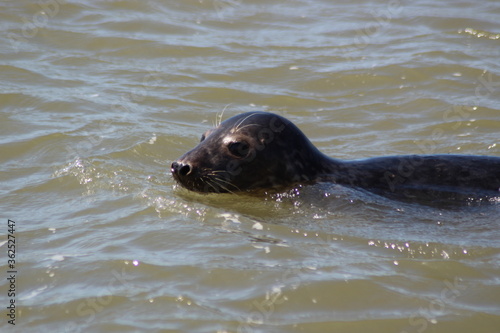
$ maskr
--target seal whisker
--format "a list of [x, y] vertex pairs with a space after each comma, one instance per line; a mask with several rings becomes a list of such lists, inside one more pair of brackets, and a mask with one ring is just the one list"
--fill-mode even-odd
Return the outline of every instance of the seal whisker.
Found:
[[262, 125], [251, 123], [253, 124], [248, 124], [239, 128], [238, 131], [243, 129], [244, 128], [251, 126], [262, 126]]
[[213, 177], [213, 179], [218, 181], [221, 182], [225, 183], [230, 186], [234, 187], [236, 190], [241, 191], [241, 189], [237, 186], [235, 185], [231, 182], [227, 180], [223, 179], [219, 177]]
[[[211, 182], [215, 184], [215, 185], [219, 187], [219, 188], [215, 188], [213, 185], [209, 184], [210, 185], [217, 191], [215, 192], [220, 192], [220, 188], [228, 192], [232, 194], [236, 194], [236, 193], [230, 190], [224, 185], [220, 183], [224, 180], [216, 178], [211, 178], [210, 181]], [[229, 183], [229, 185], [235, 186], [233, 185]]]
[[219, 190], [216, 186], [212, 185], [212, 180], [208, 177], [203, 177], [202, 180], [202, 182], [208, 185], [213, 189], [214, 189], [215, 192], [219, 192]]
[[221, 179], [220, 177], [216, 177], [215, 174], [209, 173], [207, 174], [202, 176], [201, 175], [199, 179], [202, 183], [207, 185], [211, 187], [214, 191], [215, 192], [221, 192], [221, 189], [227, 192], [234, 194], [237, 194], [232, 191], [228, 189], [225, 185], [221, 184], [221, 182], [226, 182], [227, 184], [232, 186], [239, 190], [240, 190], [238, 187], [225, 180]]
[[220, 173], [227, 173], [227, 171], [221, 170], [213, 170], [212, 172], [211, 170], [209, 174], [214, 175]]
[[248, 119], [253, 116], [259, 114], [257, 113], [251, 113], [251, 114], [245, 117], [235, 125], [234, 133], [235, 131], [235, 133], [239, 131], [241, 129], [240, 126]]
[[204, 175], [206, 176], [202, 176], [199, 178], [201, 182], [209, 186], [216, 192], [220, 192], [220, 189], [216, 186], [214, 186], [218, 184], [211, 179], [213, 178], [209, 176], [211, 175]]
[[225, 111], [231, 104], [232, 103], [230, 103], [226, 105], [221, 111], [216, 113], [215, 126], [216, 127], [220, 126], [220, 125], [222, 122], [222, 118]]

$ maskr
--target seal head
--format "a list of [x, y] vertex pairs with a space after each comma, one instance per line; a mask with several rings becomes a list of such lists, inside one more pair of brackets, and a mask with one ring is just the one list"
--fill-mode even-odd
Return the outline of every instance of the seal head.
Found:
[[200, 144], [171, 164], [171, 172], [174, 178], [179, 184], [188, 189], [199, 192], [231, 192], [266, 188], [277, 188], [286, 187], [296, 183], [307, 183], [317, 181], [318, 176], [331, 167], [332, 160], [322, 154], [294, 124], [281, 116], [265, 112], [248, 112], [233, 117], [223, 122], [216, 128], [208, 131], [202, 135]]

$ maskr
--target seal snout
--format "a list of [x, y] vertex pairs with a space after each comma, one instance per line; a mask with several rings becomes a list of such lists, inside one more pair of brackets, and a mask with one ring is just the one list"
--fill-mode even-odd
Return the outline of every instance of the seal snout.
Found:
[[183, 177], [188, 175], [191, 173], [192, 169], [191, 165], [188, 163], [179, 162], [175, 161], [177, 162], [173, 162], [171, 166], [171, 173], [174, 175], [181, 176]]

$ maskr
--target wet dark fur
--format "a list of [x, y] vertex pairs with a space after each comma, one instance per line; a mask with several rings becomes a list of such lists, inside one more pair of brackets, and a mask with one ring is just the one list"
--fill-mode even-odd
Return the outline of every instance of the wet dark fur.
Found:
[[235, 116], [221, 123], [217, 128], [207, 131], [202, 137], [202, 141], [192, 150], [185, 154], [172, 164], [171, 171], [174, 178], [182, 187], [199, 192], [233, 192], [257, 189], [286, 189], [298, 184], [309, 184], [323, 181], [357, 187], [392, 198], [435, 197], [455, 198], [462, 197], [491, 197], [500, 196], [500, 157], [453, 155], [412, 155], [381, 157], [359, 160], [346, 161], [330, 158], [320, 152], [294, 124], [281, 116], [264, 112], [250, 112]]

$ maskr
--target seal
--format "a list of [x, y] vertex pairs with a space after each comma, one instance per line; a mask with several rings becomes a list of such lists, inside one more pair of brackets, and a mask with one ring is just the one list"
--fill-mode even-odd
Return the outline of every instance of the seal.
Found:
[[171, 174], [179, 184], [189, 190], [205, 193], [210, 192], [234, 192], [264, 189], [284, 190], [302, 184], [311, 184], [319, 182], [329, 182], [359, 188], [391, 198], [412, 198], [424, 196], [431, 200], [436, 197], [446, 198], [471, 197], [500, 197], [500, 157], [461, 155], [408, 155], [379, 157], [357, 160], [343, 160], [331, 158], [320, 152], [309, 140], [298, 127], [283, 117], [272, 113], [256, 111], [240, 114], [224, 121], [219, 126], [204, 133], [199, 144], [193, 149], [187, 152], [171, 165]]

